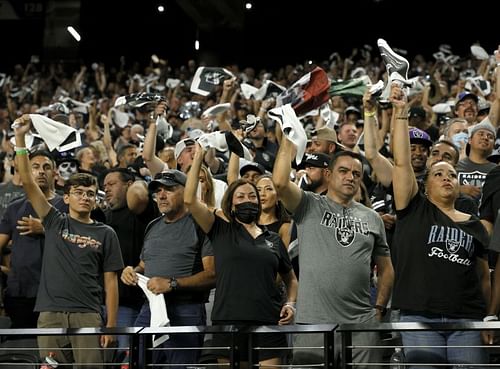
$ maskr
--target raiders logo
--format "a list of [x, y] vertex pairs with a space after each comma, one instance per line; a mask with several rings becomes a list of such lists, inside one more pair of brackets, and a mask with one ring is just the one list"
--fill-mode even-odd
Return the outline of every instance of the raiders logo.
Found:
[[270, 241], [266, 239], [265, 242], [268, 247], [272, 249], [274, 248], [274, 244]]
[[345, 227], [343, 228], [336, 228], [335, 233], [336, 239], [339, 244], [343, 247], [347, 247], [351, 245], [355, 237], [355, 232], [350, 228]]
[[460, 247], [460, 243], [458, 241], [452, 240], [448, 240], [447, 239], [446, 244], [447, 251], [453, 254], [457, 252]]
[[210, 72], [206, 74], [205, 75], [205, 81], [210, 84], [217, 85], [219, 85], [223, 79], [224, 77], [224, 75], [218, 72]]

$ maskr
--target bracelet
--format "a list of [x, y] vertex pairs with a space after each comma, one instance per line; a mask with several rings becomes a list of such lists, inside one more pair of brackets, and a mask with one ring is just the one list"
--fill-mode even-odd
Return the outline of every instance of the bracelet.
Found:
[[29, 154], [29, 150], [25, 148], [16, 148], [15, 153], [16, 151], [16, 155], [27, 155]]
[[398, 120], [408, 120], [408, 116], [396, 116], [395, 119]]
[[295, 303], [288, 302], [284, 304], [284, 307], [286, 307], [290, 308], [293, 312], [295, 314], [296, 314], [296, 310]]
[[378, 113], [376, 112], [378, 111], [374, 110], [370, 112], [364, 112], [364, 116], [365, 118], [369, 117], [373, 117]]
[[487, 315], [487, 316], [483, 318], [483, 322], [498, 321], [498, 316], [496, 315]]

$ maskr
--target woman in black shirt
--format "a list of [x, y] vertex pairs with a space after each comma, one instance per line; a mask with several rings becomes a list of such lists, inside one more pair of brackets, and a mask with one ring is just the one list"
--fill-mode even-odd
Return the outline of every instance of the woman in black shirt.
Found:
[[[457, 322], [480, 321], [486, 315], [490, 297], [490, 287], [486, 248], [488, 244], [488, 236], [478, 217], [455, 210], [455, 201], [459, 194], [459, 187], [456, 170], [449, 163], [442, 161], [435, 163], [429, 168], [425, 180], [425, 195], [418, 190], [417, 182], [411, 166], [411, 150], [408, 128], [407, 98], [402, 88], [392, 85], [390, 98], [393, 105], [394, 123], [393, 150], [394, 158], [393, 185], [397, 220], [392, 252], [395, 269], [395, 281], [393, 295], [393, 306], [400, 309], [400, 322]], [[486, 362], [486, 351], [481, 348], [481, 336], [479, 331], [410, 331], [401, 333], [407, 362], [418, 363], [482, 364]], [[492, 337], [483, 336], [488, 343]]]
[[[244, 180], [237, 180], [229, 186], [222, 200], [222, 208], [214, 212], [196, 198], [199, 171], [203, 157], [203, 149], [196, 143], [196, 151], [186, 185], [184, 200], [196, 222], [209, 237], [214, 251], [216, 272], [216, 291], [212, 319], [213, 324], [230, 324], [238, 326], [289, 324], [293, 322], [298, 284], [285, 247], [278, 234], [271, 232], [265, 227], [257, 224], [261, 210], [261, 205], [257, 189], [254, 184]], [[266, 334], [256, 338], [255, 345], [266, 347], [287, 347], [285, 334]], [[260, 350], [259, 361], [261, 365], [274, 365], [282, 364], [277, 350]], [[280, 299], [280, 291], [275, 282], [279, 273], [287, 288], [288, 300], [283, 306]], [[218, 346], [227, 345], [222, 335], [216, 334], [213, 342]], [[242, 361], [247, 361], [246, 342], [240, 342]], [[219, 354], [219, 360], [224, 361], [229, 354]]]

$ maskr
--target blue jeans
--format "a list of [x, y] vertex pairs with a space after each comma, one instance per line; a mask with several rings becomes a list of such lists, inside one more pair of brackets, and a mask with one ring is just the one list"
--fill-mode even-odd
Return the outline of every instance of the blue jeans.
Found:
[[[140, 310], [125, 306], [119, 306], [117, 318], [117, 327], [133, 327], [136, 320], [139, 314]], [[121, 335], [117, 336], [118, 347], [124, 349], [128, 349], [130, 345], [130, 337], [126, 335]]]
[[[204, 303], [183, 304], [167, 304], [167, 313], [171, 326], [202, 326], [206, 325], [206, 312]], [[153, 350], [153, 364], [160, 364], [165, 363], [174, 364], [197, 364], [202, 350], [194, 350]], [[169, 339], [157, 348], [166, 348], [203, 347], [204, 334], [172, 334]], [[150, 327], [150, 313], [149, 304], [146, 302], [143, 306], [134, 324], [137, 327]], [[185, 365], [168, 367], [171, 368], [185, 368]]]
[[[422, 363], [477, 364], [487, 363], [488, 357], [486, 350], [482, 348], [472, 347], [466, 347], [452, 348], [452, 346], [478, 346], [482, 345], [480, 331], [415, 331], [413, 332], [401, 332], [402, 342], [404, 346], [405, 362], [410, 363]], [[431, 318], [419, 315], [411, 315], [400, 312], [400, 322], [448, 323], [454, 323], [471, 322], [477, 320], [471, 319], [455, 319], [444, 317]], [[443, 347], [408, 347], [406, 346], [445, 346]], [[432, 365], [426, 367], [422, 366], [414, 367], [419, 369], [426, 368], [433, 368]], [[460, 365], [460, 369], [468, 366]], [[476, 366], [472, 368], [480, 368]]]

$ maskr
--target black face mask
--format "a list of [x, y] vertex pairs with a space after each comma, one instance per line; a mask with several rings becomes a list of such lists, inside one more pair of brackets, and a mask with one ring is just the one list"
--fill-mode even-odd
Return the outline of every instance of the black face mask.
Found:
[[245, 202], [240, 204], [235, 205], [235, 209], [234, 214], [237, 219], [242, 223], [249, 224], [257, 220], [259, 210], [259, 206], [257, 203], [249, 202]]

